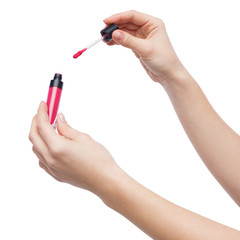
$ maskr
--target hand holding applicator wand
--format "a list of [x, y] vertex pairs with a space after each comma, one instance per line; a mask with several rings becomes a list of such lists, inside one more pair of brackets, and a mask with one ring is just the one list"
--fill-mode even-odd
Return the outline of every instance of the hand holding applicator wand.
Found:
[[73, 58], [75, 58], [75, 59], [79, 57], [84, 52], [88, 49], [90, 48], [102, 40], [107, 41], [105, 42], [109, 42], [112, 38], [112, 32], [116, 30], [120, 28], [115, 24], [113, 24], [115, 23], [111, 24], [107, 27], [102, 30], [100, 31], [102, 32], [100, 32], [102, 36], [98, 39], [96, 40], [85, 48], [81, 50], [75, 54], [74, 53]]

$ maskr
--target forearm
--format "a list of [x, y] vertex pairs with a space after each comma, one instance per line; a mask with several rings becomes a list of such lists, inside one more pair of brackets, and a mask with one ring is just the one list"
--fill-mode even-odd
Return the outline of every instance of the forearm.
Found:
[[169, 84], [164, 86], [166, 91], [169, 96], [175, 110], [191, 142], [206, 165], [215, 177], [236, 202], [239, 206], [240, 202], [240, 137], [219, 117], [210, 104], [201, 89], [191, 76], [185, 71], [178, 80], [177, 84], [173, 84], [169, 80]]
[[236, 240], [240, 238], [240, 232], [205, 218], [178, 206], [162, 198], [144, 187], [138, 183], [121, 170], [117, 170], [108, 180], [108, 185], [104, 187], [105, 190], [99, 195], [106, 205], [123, 215], [147, 234], [154, 239], [175, 240], [179, 239], [180, 240], [200, 239], [209, 240], [215, 239], [222, 240]]

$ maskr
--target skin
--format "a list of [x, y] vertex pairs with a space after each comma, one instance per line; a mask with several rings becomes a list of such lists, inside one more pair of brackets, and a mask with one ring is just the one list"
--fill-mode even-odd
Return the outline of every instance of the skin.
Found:
[[[210, 220], [178, 206], [157, 195], [141, 185], [129, 176], [118, 166], [109, 152], [100, 144], [95, 141], [88, 135], [71, 128], [65, 120], [63, 114], [59, 114], [57, 120], [57, 133], [49, 123], [46, 103], [41, 102], [37, 114], [33, 119], [29, 136], [33, 146], [33, 151], [39, 159], [39, 165], [50, 175], [57, 180], [71, 184], [77, 187], [87, 189], [101, 198], [106, 205], [126, 217], [148, 235], [154, 239], [175, 240], [206, 239], [231, 240], [240, 239], [240, 232]], [[235, 201], [240, 206], [240, 163], [239, 159], [240, 153], [240, 138], [215, 112], [198, 85], [179, 60], [168, 38], [164, 24], [162, 20], [136, 11], [129, 11], [114, 15], [104, 20], [106, 25], [113, 23], [119, 24], [120, 29], [113, 32], [113, 40], [109, 45], [119, 44], [132, 50], [150, 77], [156, 82], [160, 83], [166, 91], [181, 122], [188, 136], [199, 155], [208, 168], [219, 182]]]

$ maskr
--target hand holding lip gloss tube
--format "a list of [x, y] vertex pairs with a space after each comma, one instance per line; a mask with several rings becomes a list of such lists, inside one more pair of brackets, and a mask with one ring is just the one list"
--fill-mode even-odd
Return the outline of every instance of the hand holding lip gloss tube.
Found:
[[53, 80], [50, 81], [49, 91], [48, 94], [47, 101], [48, 111], [49, 121], [51, 125], [55, 128], [55, 124], [56, 118], [58, 111], [60, 101], [63, 85], [62, 79], [62, 75], [57, 73], [56, 73]]

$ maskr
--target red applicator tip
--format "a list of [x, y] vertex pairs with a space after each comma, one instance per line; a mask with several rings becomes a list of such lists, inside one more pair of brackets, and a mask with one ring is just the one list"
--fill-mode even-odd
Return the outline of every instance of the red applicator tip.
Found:
[[111, 41], [112, 37], [112, 34], [114, 30], [119, 29], [119, 27], [115, 24], [110, 24], [109, 26], [105, 28], [100, 32], [102, 36], [96, 40], [88, 46], [82, 50], [73, 55], [74, 60], [75, 59], [82, 55], [82, 53], [86, 51], [86, 50], [90, 48], [102, 40], [106, 41], [107, 42]]
[[73, 58], [75, 58], [75, 59], [82, 55], [82, 53], [86, 51], [88, 49], [86, 48], [83, 49], [75, 54], [74, 53]]

